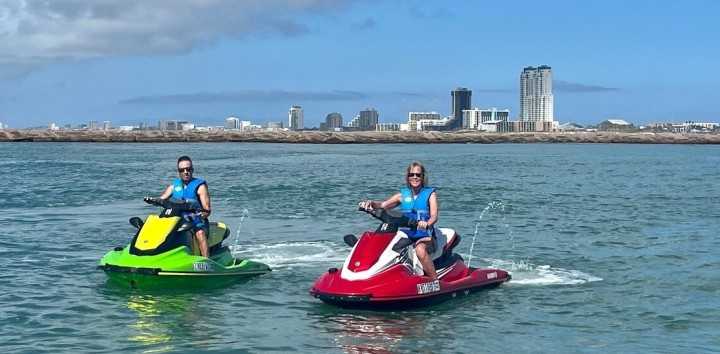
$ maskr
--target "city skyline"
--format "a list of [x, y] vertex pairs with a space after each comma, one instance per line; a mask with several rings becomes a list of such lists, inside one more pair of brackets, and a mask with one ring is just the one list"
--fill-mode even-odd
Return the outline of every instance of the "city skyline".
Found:
[[[331, 1], [323, 0], [248, 2], [220, 1], [202, 6], [195, 2], [174, 1], [172, 8], [163, 2], [128, 1], [116, 3], [29, 3], [19, 0], [0, 2], [0, 121], [12, 128], [47, 125], [53, 122], [60, 126], [108, 120], [115, 126], [176, 119], [192, 121], [202, 125], [220, 125], [230, 116], [255, 122], [287, 121], [288, 106], [303, 107], [305, 126], [316, 127], [331, 113], [340, 113], [348, 122], [365, 108], [376, 108], [382, 122], [406, 122], [408, 112], [437, 112], [444, 116], [452, 115], [450, 91], [462, 86], [472, 91], [472, 108], [510, 110], [510, 120], [520, 119], [518, 73], [524, 67], [546, 65], [553, 67], [554, 120], [564, 123], [596, 124], [606, 119], [622, 119], [640, 125], [652, 122], [720, 121], [720, 91], [713, 59], [718, 56], [715, 38], [720, 28], [712, 16], [720, 7], [715, 1], [695, 1], [688, 4], [608, 1], [593, 3], [577, 3], [566, 1], [501, 3], [421, 1]], [[482, 21], [483, 16], [492, 16], [500, 21]]]

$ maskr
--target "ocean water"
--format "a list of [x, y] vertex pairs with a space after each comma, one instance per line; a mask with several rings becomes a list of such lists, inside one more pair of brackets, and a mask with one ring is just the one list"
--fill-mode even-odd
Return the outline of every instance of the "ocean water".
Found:
[[[720, 182], [720, 146], [592, 144], [489, 144], [305, 145], [235, 143], [158, 144], [0, 143], [0, 173], [5, 176], [5, 192], [0, 195], [2, 231], [0, 246], [0, 353], [80, 352], [85, 353], [232, 352], [385, 353], [709, 353], [720, 352]], [[339, 266], [349, 251], [341, 236], [375, 228], [375, 221], [355, 208], [361, 199], [383, 199], [401, 188], [404, 169], [413, 159], [425, 163], [440, 200], [440, 226], [455, 228], [464, 239], [457, 249], [472, 266], [498, 267], [511, 271], [513, 280], [499, 288], [414, 311], [378, 312], [339, 310], [308, 296], [313, 281], [329, 268]], [[208, 178], [215, 220], [224, 221], [232, 230], [227, 242], [237, 256], [267, 262], [275, 271], [229, 287], [202, 291], [139, 291], [112, 287], [95, 267], [105, 252], [129, 242], [134, 230], [127, 220], [159, 211], [141, 201], [144, 195], [156, 196], [176, 177], [175, 160], [184, 153], [193, 157], [197, 176]]]

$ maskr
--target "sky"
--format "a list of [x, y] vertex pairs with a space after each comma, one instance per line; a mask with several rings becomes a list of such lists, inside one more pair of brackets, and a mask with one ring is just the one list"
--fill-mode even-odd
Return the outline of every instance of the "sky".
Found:
[[181, 119], [200, 125], [223, 125], [228, 116], [263, 124], [268, 121], [281, 121], [286, 125], [289, 106], [302, 106], [307, 127], [317, 127], [329, 113], [341, 113], [345, 125], [363, 109], [376, 108], [381, 123], [406, 122], [408, 112], [437, 112], [444, 116], [451, 114], [451, 91], [460, 86], [472, 90], [472, 107], [509, 109], [511, 121], [519, 118], [519, 77], [524, 67], [546, 65], [553, 67], [554, 118], [561, 123], [596, 124], [606, 119], [623, 119], [638, 126], [653, 122], [720, 122], [720, 1], [713, 0], [497, 1], [469, 0], [91, 0], [0, 0], [0, 121], [11, 128], [88, 123], [109, 120], [113, 126], [136, 125], [141, 121], [155, 126], [158, 120]]

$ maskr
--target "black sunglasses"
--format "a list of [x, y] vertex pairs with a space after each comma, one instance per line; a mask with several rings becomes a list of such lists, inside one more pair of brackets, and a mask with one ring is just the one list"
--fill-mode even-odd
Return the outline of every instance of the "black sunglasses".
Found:
[[407, 176], [408, 178], [415, 177], [421, 178], [423, 177], [423, 173], [408, 173]]
[[190, 167], [186, 168], [178, 168], [178, 172], [180, 173], [185, 172], [190, 172], [190, 173], [194, 171], [194, 168], [193, 167]]

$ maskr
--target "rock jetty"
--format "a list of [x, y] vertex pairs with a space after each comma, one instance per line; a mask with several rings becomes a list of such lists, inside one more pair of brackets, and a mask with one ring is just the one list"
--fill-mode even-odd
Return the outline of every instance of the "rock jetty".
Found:
[[640, 133], [598, 132], [514, 133], [493, 133], [470, 131], [446, 132], [336, 132], [314, 131], [251, 131], [247, 132], [233, 131], [162, 131], [154, 130], [144, 131], [98, 130], [94, 131], [16, 130], [0, 130], [0, 142], [85, 142], [136, 143], [197, 142], [247, 142], [270, 143], [333, 144], [444, 143], [476, 143], [480, 144], [503, 143], [616, 143], [639, 144], [720, 144], [720, 134]]

